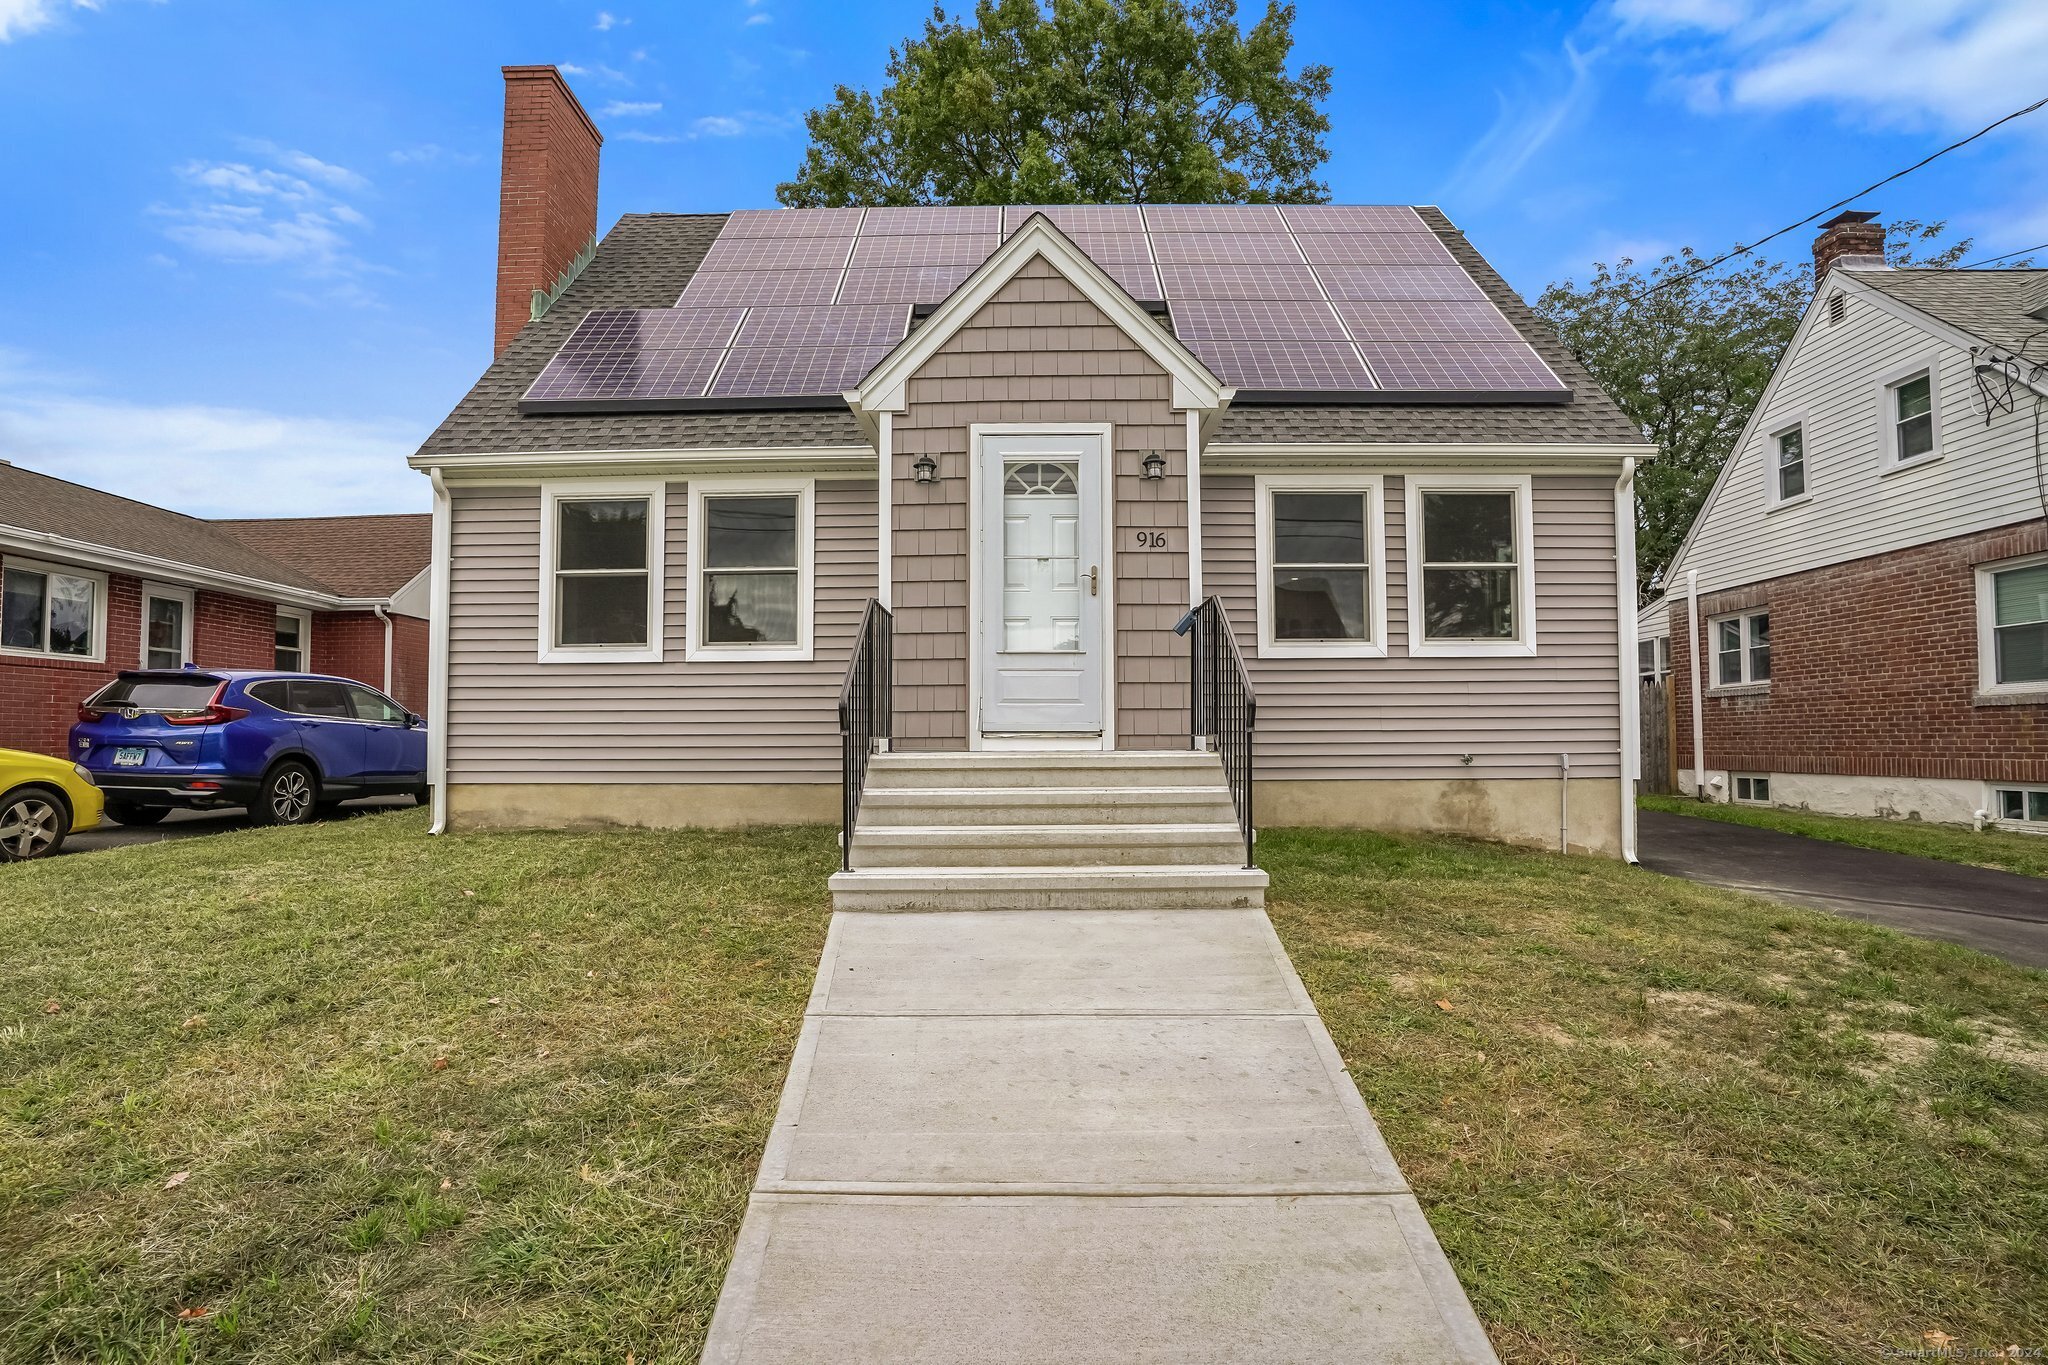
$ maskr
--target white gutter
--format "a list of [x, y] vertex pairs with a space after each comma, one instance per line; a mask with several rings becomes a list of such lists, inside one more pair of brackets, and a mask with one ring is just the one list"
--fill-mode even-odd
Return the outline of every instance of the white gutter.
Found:
[[372, 606], [372, 612], [383, 624], [383, 657], [382, 686], [387, 695], [392, 694], [393, 684], [394, 624], [387, 612], [386, 605], [381, 603]]
[[1698, 591], [1698, 570], [1692, 569], [1687, 572], [1688, 616], [1690, 637], [1689, 652], [1693, 655], [1690, 693], [1691, 711], [1692, 749], [1694, 760], [1696, 799], [1708, 800], [1703, 734], [1703, 694], [1706, 676], [1707, 650], [1703, 647], [1700, 629]]
[[1186, 415], [1186, 488], [1187, 546], [1190, 606], [1197, 606], [1205, 599], [1202, 558], [1201, 448], [1200, 409], [1189, 409]]
[[430, 622], [428, 779], [433, 791], [433, 819], [428, 833], [435, 836], [446, 832], [448, 821], [447, 759], [449, 672], [450, 604], [452, 596], [452, 511], [449, 494], [439, 466], [427, 470], [433, 488], [431, 566], [433, 571]]
[[1615, 515], [1620, 704], [1621, 808], [1620, 831], [1622, 857], [1627, 864], [1638, 864], [1635, 788], [1641, 769], [1640, 703], [1637, 675], [1638, 611], [1635, 605], [1636, 557], [1633, 484], [1636, 460], [1626, 459], [1615, 487]]

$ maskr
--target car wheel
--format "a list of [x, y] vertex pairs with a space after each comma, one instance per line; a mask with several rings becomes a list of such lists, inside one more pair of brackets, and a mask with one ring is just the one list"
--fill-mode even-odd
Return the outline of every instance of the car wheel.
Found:
[[119, 801], [108, 801], [105, 806], [105, 814], [117, 823], [126, 826], [145, 826], [157, 824], [164, 820], [169, 813], [169, 808], [160, 806], [145, 806]]
[[61, 849], [69, 824], [69, 816], [61, 800], [52, 792], [43, 788], [29, 787], [10, 793], [0, 801], [0, 861], [21, 861], [49, 856]]
[[258, 824], [298, 825], [312, 822], [318, 807], [317, 780], [313, 771], [301, 763], [289, 762], [276, 766], [263, 780], [257, 803], [251, 809], [251, 816]]

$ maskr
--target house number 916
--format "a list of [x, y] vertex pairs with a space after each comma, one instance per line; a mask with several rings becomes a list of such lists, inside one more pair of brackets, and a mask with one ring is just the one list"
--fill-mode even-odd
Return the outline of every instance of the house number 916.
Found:
[[1142, 549], [1163, 549], [1168, 547], [1168, 533], [1160, 530], [1141, 530], [1134, 533], [1136, 547]]

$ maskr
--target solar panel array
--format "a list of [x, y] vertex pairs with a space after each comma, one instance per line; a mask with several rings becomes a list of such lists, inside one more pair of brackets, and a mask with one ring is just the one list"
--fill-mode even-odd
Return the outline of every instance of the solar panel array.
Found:
[[906, 336], [919, 309], [943, 301], [1013, 233], [1041, 212], [1132, 297], [1166, 309], [1174, 332], [1243, 402], [1287, 398], [1404, 400], [1428, 396], [1554, 401], [1570, 394], [1413, 209], [1403, 206], [1202, 206], [1052, 205], [753, 210], [732, 213], [674, 307], [594, 311], [586, 316], [521, 400], [524, 411], [722, 406], [782, 406], [836, 401]]

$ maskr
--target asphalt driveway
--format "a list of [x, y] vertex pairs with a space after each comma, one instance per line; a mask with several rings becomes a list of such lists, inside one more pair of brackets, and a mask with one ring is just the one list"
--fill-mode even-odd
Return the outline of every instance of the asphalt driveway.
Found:
[[2028, 966], [2048, 969], [2048, 880], [1864, 848], [1713, 820], [1647, 810], [1639, 811], [1638, 853], [1643, 866], [1658, 872], [1844, 914], [1932, 938], [1955, 942]]
[[[236, 808], [223, 810], [193, 811], [173, 810], [159, 825], [127, 827], [106, 819], [99, 827], [68, 837], [59, 856], [99, 851], [171, 839], [180, 839], [250, 828], [251, 822], [245, 810]], [[345, 818], [354, 814], [381, 809], [408, 808], [415, 804], [410, 797], [386, 797], [348, 803], [332, 818]]]

